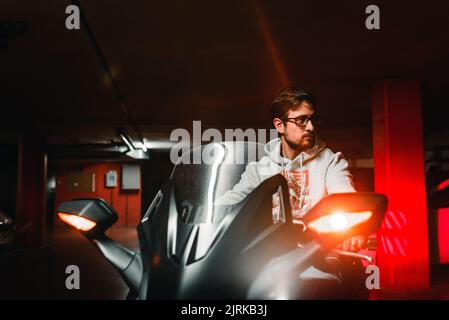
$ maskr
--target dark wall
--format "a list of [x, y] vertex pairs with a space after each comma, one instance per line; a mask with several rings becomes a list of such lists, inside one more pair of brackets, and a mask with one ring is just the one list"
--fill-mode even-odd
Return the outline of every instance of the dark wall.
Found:
[[171, 172], [173, 168], [173, 166], [170, 160], [170, 153], [166, 151], [164, 152], [153, 152], [150, 160], [141, 162], [142, 188], [142, 201], [141, 199], [142, 207], [142, 215], [144, 215], [155, 195], [159, 189], [162, 183], [167, 179]]
[[355, 189], [359, 192], [374, 192], [374, 169], [372, 168], [350, 168], [350, 172], [352, 173], [354, 182]]
[[16, 191], [17, 169], [17, 154], [18, 152], [17, 145], [0, 145], [0, 210], [7, 214], [13, 218], [15, 217], [16, 205]]

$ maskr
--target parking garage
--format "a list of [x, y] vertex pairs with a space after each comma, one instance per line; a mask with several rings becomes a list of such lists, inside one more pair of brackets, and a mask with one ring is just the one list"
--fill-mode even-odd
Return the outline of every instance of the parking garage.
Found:
[[[0, 246], [0, 299], [126, 299], [130, 286], [86, 237], [76, 230], [67, 227], [57, 214], [61, 204], [74, 199], [101, 199], [118, 215], [115, 223], [105, 232], [109, 237], [139, 255], [138, 227], [174, 169], [173, 148], [182, 144], [183, 152], [193, 147], [224, 140], [253, 140], [264, 145], [274, 135], [269, 105], [282, 87], [293, 86], [305, 87], [316, 95], [321, 124], [316, 133], [332, 151], [341, 151], [348, 162], [356, 191], [381, 193], [389, 199], [382, 225], [372, 236], [377, 245], [368, 253], [380, 271], [380, 288], [369, 292], [370, 299], [449, 299], [449, 216], [447, 196], [449, 173], [449, 132], [445, 112], [448, 103], [449, 81], [446, 4], [437, 1], [426, 6], [408, 2], [406, 16], [401, 5], [379, 0], [380, 29], [367, 29], [365, 5], [358, 1], [340, 3], [289, 1], [281, 5], [273, 1], [206, 2], [186, 3], [178, 1], [168, 3], [85, 1], [49, 1], [44, 10], [40, 4], [6, 0], [2, 2], [0, 12], [1, 115], [0, 140], [0, 209], [2, 218]], [[76, 265], [80, 273], [80, 289], [67, 290], [67, 266]], [[79, 28], [67, 29], [68, 5], [79, 7], [81, 17]], [[157, 265], [160, 257], [154, 256], [142, 264]]]

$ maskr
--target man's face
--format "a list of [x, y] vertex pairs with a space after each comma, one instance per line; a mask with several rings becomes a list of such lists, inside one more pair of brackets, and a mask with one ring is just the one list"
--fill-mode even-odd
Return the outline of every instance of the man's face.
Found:
[[297, 126], [292, 118], [296, 118], [302, 116], [306, 116], [311, 117], [314, 113], [314, 109], [310, 104], [306, 102], [302, 102], [296, 109], [288, 111], [286, 118], [290, 118], [290, 120], [281, 121], [275, 122], [275, 126], [278, 131], [283, 137], [288, 145], [293, 149], [302, 151], [310, 148], [314, 146], [316, 142], [315, 129], [313, 125], [312, 121], [308, 121], [304, 127]]

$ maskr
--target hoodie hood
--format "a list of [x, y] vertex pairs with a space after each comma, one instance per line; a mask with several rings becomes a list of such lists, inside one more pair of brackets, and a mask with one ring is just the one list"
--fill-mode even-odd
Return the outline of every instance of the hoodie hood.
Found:
[[275, 138], [267, 143], [265, 147], [265, 151], [267, 155], [270, 159], [276, 163], [281, 166], [285, 166], [291, 163], [297, 162], [302, 156], [302, 163], [309, 161], [317, 156], [320, 152], [326, 148], [326, 146], [324, 142], [318, 139], [316, 140], [316, 144], [311, 148], [307, 150], [300, 153], [297, 157], [292, 160], [286, 158], [281, 155], [281, 138]]

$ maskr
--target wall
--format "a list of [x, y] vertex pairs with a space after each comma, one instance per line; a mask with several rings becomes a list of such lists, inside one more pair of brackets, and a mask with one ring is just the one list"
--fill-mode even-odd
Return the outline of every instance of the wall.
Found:
[[15, 218], [16, 207], [17, 177], [17, 160], [18, 150], [17, 145], [10, 144], [6, 145], [2, 144], [4, 145], [0, 145], [0, 210], [12, 218]]
[[141, 163], [141, 175], [142, 177], [141, 181], [142, 187], [142, 212], [145, 213], [152, 201], [154, 197], [159, 190], [161, 186], [169, 176], [173, 169], [173, 165], [170, 159], [170, 153], [161, 151], [159, 152], [153, 152], [150, 160]]
[[[141, 218], [141, 190], [125, 191], [121, 190], [121, 163], [63, 163], [61, 162], [54, 165], [56, 177], [55, 200], [55, 208], [57, 208], [61, 202], [70, 200], [75, 198], [98, 197], [102, 198], [112, 206], [120, 217], [114, 226], [118, 227], [131, 226], [136, 226], [139, 222]], [[77, 173], [95, 173], [95, 192], [68, 192], [67, 183], [68, 176]], [[110, 170], [117, 170], [117, 186], [113, 188], [105, 188], [105, 175]], [[54, 224], [60, 225], [59, 221]]]
[[358, 192], [373, 192], [374, 190], [374, 172], [373, 168], [358, 168], [350, 167], [349, 169], [352, 175], [353, 175], [353, 179], [355, 188]]

